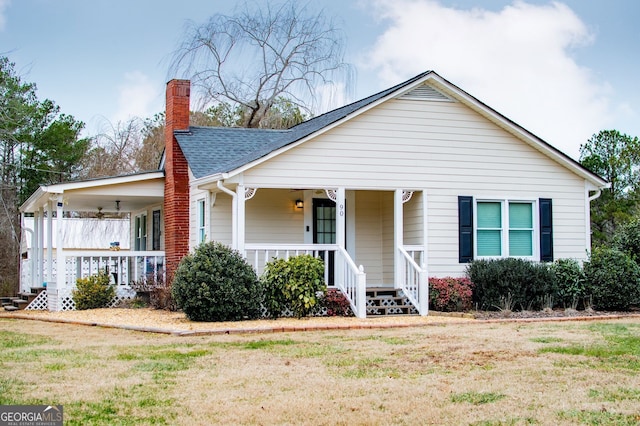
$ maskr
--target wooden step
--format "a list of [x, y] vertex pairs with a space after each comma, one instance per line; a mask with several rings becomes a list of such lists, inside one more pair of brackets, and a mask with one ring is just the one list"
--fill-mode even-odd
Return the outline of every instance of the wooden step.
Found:
[[12, 304], [13, 300], [16, 297], [2, 296], [4, 297], [0, 297], [0, 304], [4, 305], [8, 304]]
[[13, 305], [19, 309], [21, 310], [25, 308], [30, 303], [28, 300], [20, 299], [16, 299], [13, 301]]
[[31, 287], [30, 289], [31, 293], [35, 293], [37, 295], [41, 293], [42, 291], [46, 290], [46, 287], [40, 286], [38, 287]]
[[401, 290], [390, 287], [382, 287], [378, 288], [367, 288], [367, 304], [366, 311], [368, 316], [401, 315], [409, 315], [417, 313], [413, 306], [403, 294]]
[[4, 310], [7, 311], [16, 311], [20, 309], [19, 307], [11, 305], [6, 305], [5, 307], [4, 305]]

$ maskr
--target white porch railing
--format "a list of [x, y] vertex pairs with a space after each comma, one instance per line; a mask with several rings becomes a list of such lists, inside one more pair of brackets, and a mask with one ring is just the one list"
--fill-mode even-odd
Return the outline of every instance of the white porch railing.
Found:
[[337, 245], [331, 244], [246, 244], [244, 256], [247, 261], [254, 269], [258, 276], [262, 275], [266, 264], [274, 259], [287, 259], [294, 256], [307, 254], [320, 259], [324, 260], [324, 280], [328, 284], [330, 275], [330, 263], [326, 260], [330, 258], [330, 253], [334, 253], [337, 249]]
[[398, 283], [406, 296], [415, 307], [420, 315], [428, 315], [428, 302], [429, 298], [428, 291], [428, 278], [426, 269], [423, 262], [423, 267], [419, 266], [415, 259], [423, 256], [418, 249], [411, 247], [411, 252], [409, 252], [403, 247], [399, 247], [400, 257], [400, 283]]
[[33, 259], [23, 261], [23, 270], [29, 271], [28, 275], [23, 273], [21, 287], [23, 291], [34, 285], [38, 286], [45, 282], [51, 283], [55, 281], [57, 287], [61, 287], [58, 275], [61, 271], [64, 275], [62, 284], [69, 288], [75, 288], [77, 278], [85, 278], [100, 271], [106, 271], [111, 277], [112, 283], [121, 286], [128, 286], [133, 281], [145, 279], [151, 276], [157, 277], [164, 273], [164, 263], [165, 255], [163, 251], [124, 251], [95, 250], [91, 251], [64, 251], [64, 267], [60, 269], [55, 257], [53, 258], [52, 269], [53, 277], [46, 277], [48, 267], [46, 258], [43, 265], [44, 276], [36, 282], [32, 282], [31, 275], [34, 271]]
[[335, 263], [336, 268], [335, 284], [347, 298], [356, 317], [361, 318], [366, 318], [366, 277], [362, 265], [358, 268], [345, 249], [340, 247], [336, 252]]
[[322, 259], [324, 263], [324, 279], [327, 284], [332, 276], [334, 285], [339, 288], [349, 301], [355, 315], [362, 318], [366, 316], [366, 274], [357, 267], [347, 252], [334, 244], [246, 244], [244, 256], [247, 261], [254, 269], [259, 276], [263, 274], [266, 263], [274, 259], [287, 259], [293, 256], [307, 254]]

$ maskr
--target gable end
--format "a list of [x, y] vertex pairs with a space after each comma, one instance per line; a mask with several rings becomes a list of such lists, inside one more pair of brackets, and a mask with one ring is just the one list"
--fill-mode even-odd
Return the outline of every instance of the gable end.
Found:
[[423, 84], [403, 94], [398, 98], [402, 99], [417, 100], [436, 101], [451, 102], [455, 102], [455, 101], [433, 87], [429, 85]]

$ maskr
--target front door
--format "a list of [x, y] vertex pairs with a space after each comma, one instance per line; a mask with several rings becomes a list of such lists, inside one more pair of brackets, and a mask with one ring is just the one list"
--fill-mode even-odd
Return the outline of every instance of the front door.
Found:
[[[313, 244], [336, 244], [336, 203], [329, 199], [317, 199], [313, 198]], [[330, 252], [327, 260], [322, 252], [321, 257], [323, 261], [328, 262], [329, 274], [327, 285], [334, 285], [334, 252]]]

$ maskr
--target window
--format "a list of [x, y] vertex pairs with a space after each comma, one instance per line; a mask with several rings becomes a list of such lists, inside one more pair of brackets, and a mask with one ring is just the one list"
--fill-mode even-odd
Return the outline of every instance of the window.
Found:
[[532, 257], [534, 253], [534, 202], [528, 201], [512, 201], [506, 200], [492, 201], [476, 201], [476, 256], [481, 257]]
[[553, 262], [553, 228], [552, 199], [543, 198], [536, 200], [494, 199], [475, 199], [469, 196], [458, 196], [459, 237], [458, 241], [459, 249], [459, 263], [467, 263], [478, 257], [518, 257], [538, 260], [545, 262]]
[[155, 250], [160, 250], [161, 244], [160, 242], [161, 238], [161, 210], [154, 210], [152, 214], [153, 214], [152, 219], [152, 250], [157, 251]]
[[199, 244], [205, 242], [206, 236], [206, 212], [205, 205], [206, 207], [205, 199], [201, 199], [197, 201], [197, 214], [198, 226], [197, 243]]
[[147, 248], [147, 213], [135, 216], [134, 231], [134, 247], [136, 251], [145, 251]]

